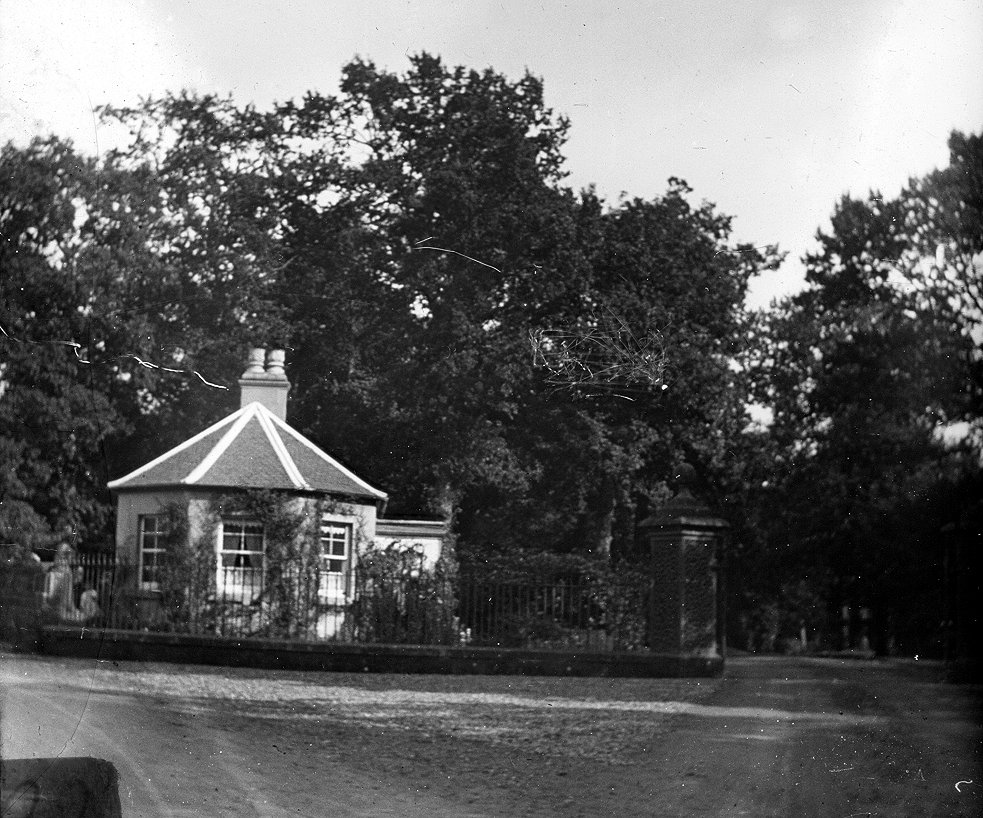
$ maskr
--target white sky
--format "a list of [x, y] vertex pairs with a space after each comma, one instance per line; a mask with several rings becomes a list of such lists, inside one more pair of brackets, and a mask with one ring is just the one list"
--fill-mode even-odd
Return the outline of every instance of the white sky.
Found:
[[801, 285], [801, 256], [843, 192], [864, 195], [871, 187], [893, 196], [908, 178], [947, 163], [946, 139], [950, 130], [983, 131], [983, 4], [976, 0], [934, 0], [930, 3], [881, 0], [698, 2], [530, 2], [427, 2], [423, 0], [364, 2], [221, 0], [0, 0], [0, 142], [24, 143], [32, 134], [52, 132], [72, 138], [81, 150], [106, 149], [118, 136], [95, 124], [90, 108], [103, 102], [127, 103], [168, 89], [231, 93], [237, 102], [263, 106], [313, 90], [335, 92], [341, 66], [358, 53], [395, 72], [407, 68], [406, 55], [424, 50], [441, 55], [447, 63], [479, 68], [490, 66], [517, 79], [525, 68], [544, 78], [548, 104], [573, 120], [567, 155], [571, 186], [594, 184], [611, 203], [623, 192], [648, 199], [664, 192], [668, 176], [684, 177], [696, 192], [735, 218], [735, 238], [757, 244], [778, 243], [791, 255], [781, 270], [755, 283], [750, 302], [758, 306]]

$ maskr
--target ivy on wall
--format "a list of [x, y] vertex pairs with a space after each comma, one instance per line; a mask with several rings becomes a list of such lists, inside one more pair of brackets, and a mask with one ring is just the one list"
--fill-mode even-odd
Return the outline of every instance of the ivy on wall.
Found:
[[163, 543], [165, 550], [158, 566], [158, 577], [160, 596], [160, 613], [168, 629], [180, 632], [193, 632], [213, 625], [215, 585], [215, 559], [214, 548], [202, 548], [198, 540], [192, 541], [187, 507], [172, 501], [161, 510], [166, 519]]
[[[248, 635], [282, 638], [296, 638], [310, 635], [316, 625], [318, 614], [318, 592], [322, 570], [320, 557], [319, 524], [322, 515], [335, 505], [325, 501], [296, 497], [268, 490], [248, 490], [222, 495], [210, 501], [206, 517], [207, 523], [200, 538], [199, 550], [215, 543], [222, 518], [241, 518], [263, 526], [265, 560], [260, 594], [251, 601], [252, 619], [247, 628]], [[221, 624], [244, 615], [241, 602], [224, 601], [218, 611]]]
[[[452, 544], [447, 543], [436, 565], [428, 566], [418, 545], [401, 541], [379, 549], [368, 537], [351, 506], [331, 499], [302, 497], [268, 490], [243, 490], [212, 497], [190, 512], [195, 518], [193, 523], [186, 504], [172, 503], [160, 509], [168, 522], [157, 570], [158, 596], [152, 614], [129, 605], [131, 626], [186, 633], [209, 633], [287, 639], [316, 639], [320, 617], [334, 605], [344, 618], [335, 639], [373, 643], [455, 644], [460, 641], [461, 626], [456, 614], [457, 564]], [[262, 526], [264, 534], [264, 564], [255, 576], [259, 587], [248, 586], [242, 594], [222, 594], [217, 579], [221, 573], [216, 548], [223, 520], [243, 520]], [[326, 515], [355, 521], [352, 536], [352, 561], [357, 570], [344, 578], [346, 592], [330, 601], [321, 594], [325, 567], [322, 561], [320, 524]]]

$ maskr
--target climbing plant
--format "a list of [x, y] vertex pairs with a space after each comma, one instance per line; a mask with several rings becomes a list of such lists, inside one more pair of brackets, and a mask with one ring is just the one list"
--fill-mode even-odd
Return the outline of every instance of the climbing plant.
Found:
[[[187, 507], [177, 502], [165, 504], [160, 513], [165, 518], [162, 540], [163, 551], [159, 554], [155, 576], [159, 595], [157, 608], [153, 614], [151, 624], [169, 631], [195, 633], [214, 625], [215, 577], [215, 552], [203, 535], [192, 540]], [[126, 571], [130, 566], [121, 566], [121, 570]]]
[[318, 532], [321, 504], [310, 504], [303, 499], [268, 490], [248, 490], [221, 495], [209, 503], [206, 526], [200, 538], [205, 541], [199, 548], [215, 541], [221, 521], [230, 517], [248, 519], [262, 526], [264, 537], [264, 560], [259, 593], [247, 599], [218, 599], [221, 624], [245, 628], [247, 635], [286, 638], [306, 636], [314, 627], [317, 616], [317, 595], [321, 574]]

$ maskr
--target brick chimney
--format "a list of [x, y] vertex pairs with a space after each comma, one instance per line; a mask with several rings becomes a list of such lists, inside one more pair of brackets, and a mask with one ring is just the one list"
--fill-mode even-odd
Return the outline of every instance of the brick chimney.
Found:
[[286, 421], [287, 397], [290, 385], [284, 370], [285, 356], [284, 350], [272, 350], [268, 352], [262, 348], [252, 348], [249, 352], [247, 367], [239, 380], [241, 395], [240, 406], [244, 407], [253, 402], [259, 402], [282, 420]]

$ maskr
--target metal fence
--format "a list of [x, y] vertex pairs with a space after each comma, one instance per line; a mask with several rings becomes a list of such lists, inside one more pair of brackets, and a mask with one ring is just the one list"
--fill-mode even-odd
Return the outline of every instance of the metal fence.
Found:
[[[200, 587], [164, 587], [166, 582], [140, 585], [135, 568], [120, 564], [109, 554], [77, 554], [68, 568], [51, 566], [46, 577], [43, 605], [48, 621], [114, 629], [361, 643], [469, 645], [578, 650], [592, 652], [644, 650], [649, 586], [640, 576], [612, 582], [574, 576], [507, 581], [466, 574], [448, 578], [423, 569], [396, 576], [382, 576], [366, 569], [336, 573], [241, 567], [210, 568]], [[66, 570], [71, 573], [70, 592], [63, 582]]]
[[459, 591], [459, 610], [461, 620], [466, 623], [468, 638], [473, 644], [547, 649], [554, 648], [606, 651], [638, 650], [645, 646], [648, 584], [637, 578], [619, 581], [602, 581], [581, 577], [548, 578], [522, 581], [490, 581], [472, 576], [462, 578]]

